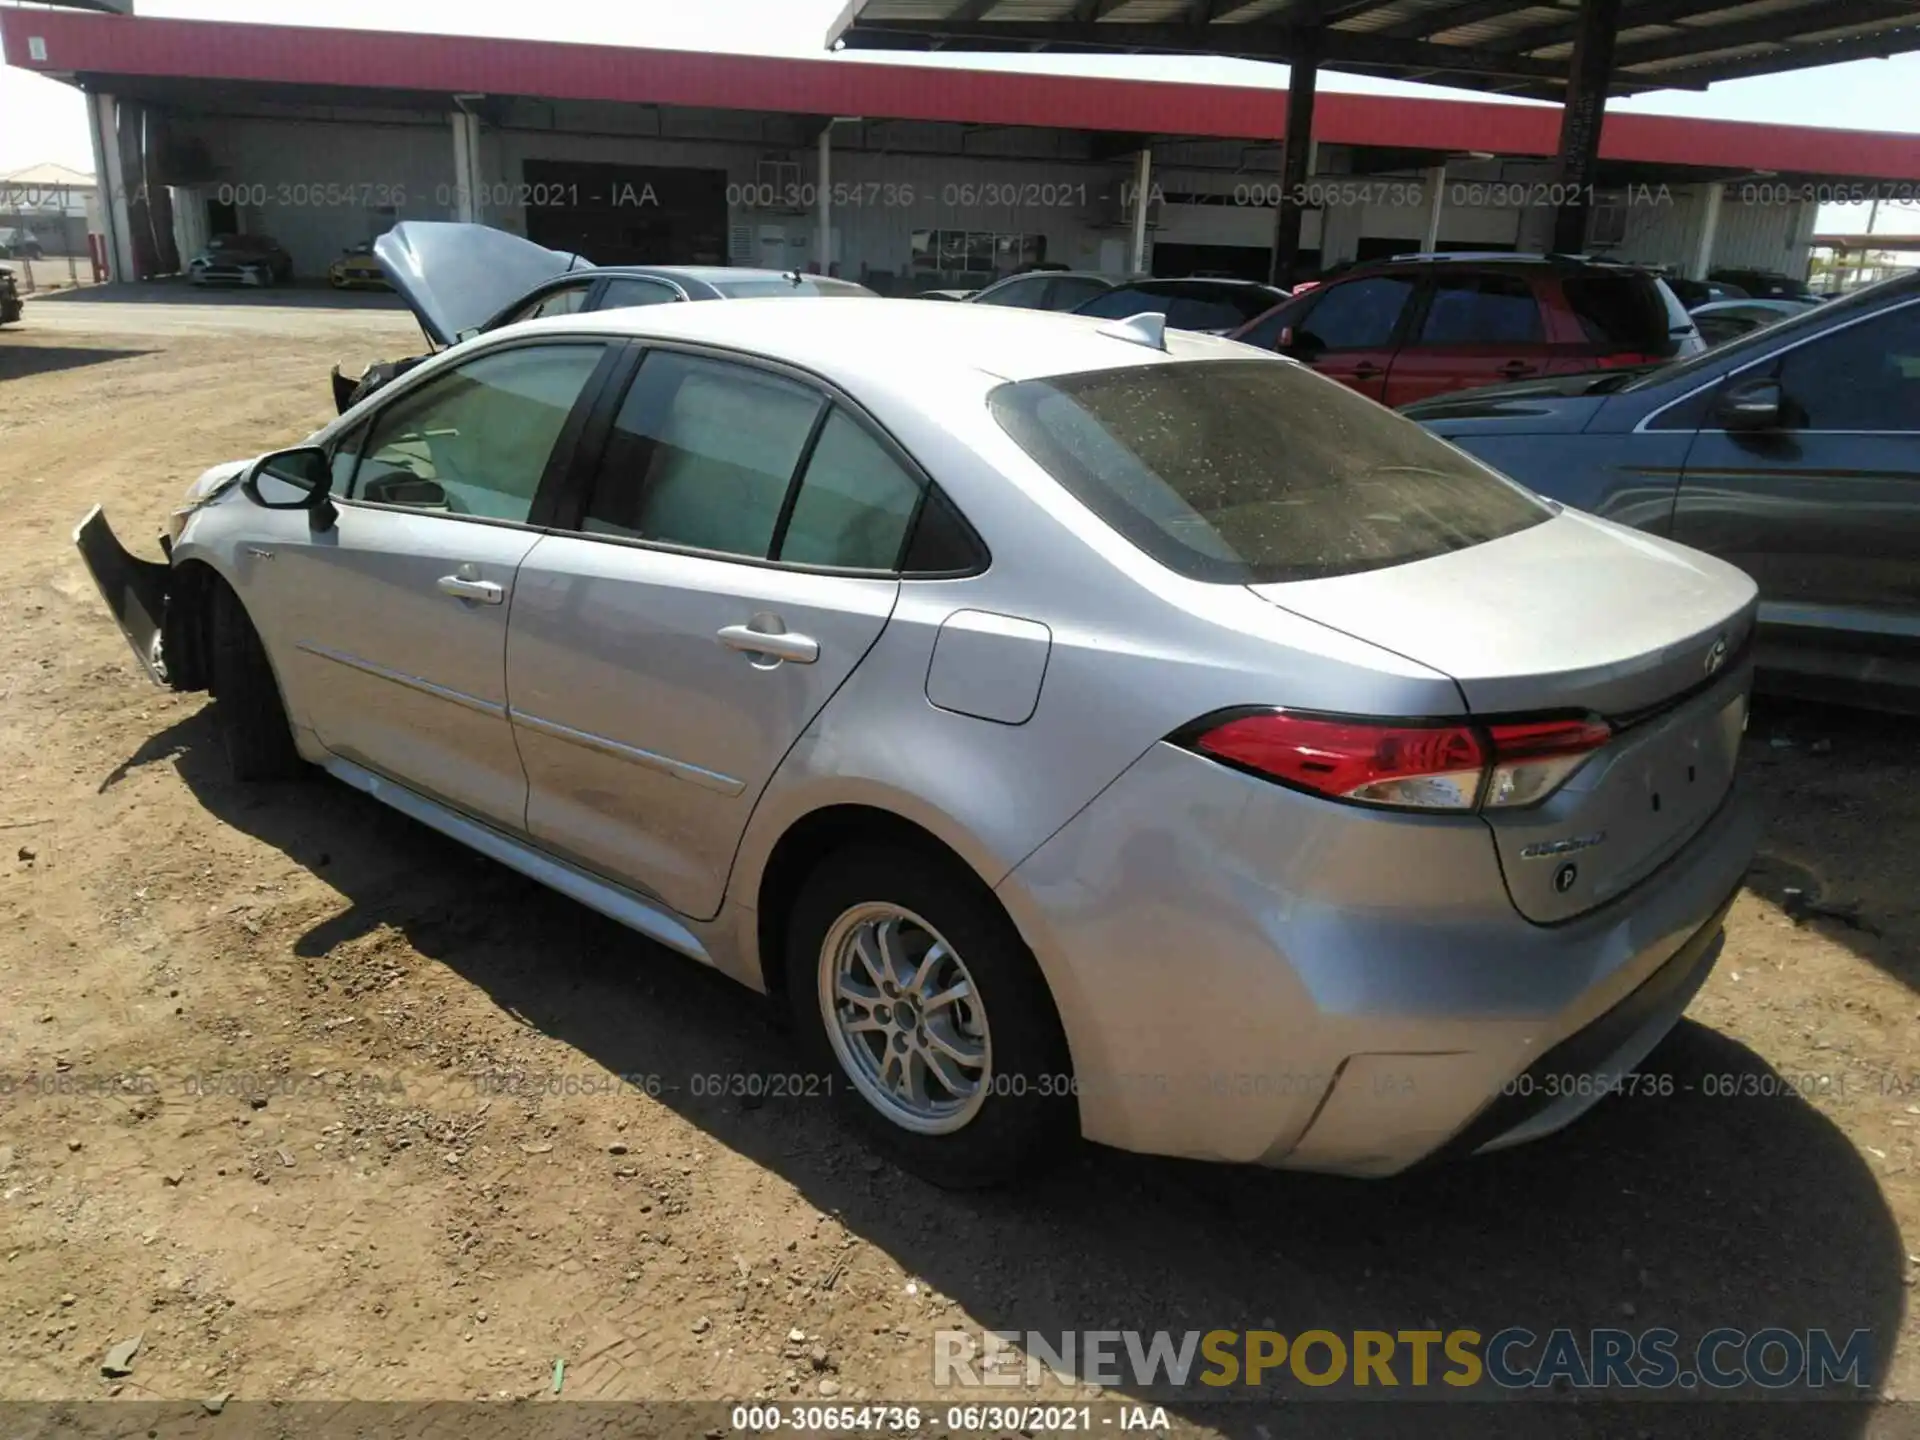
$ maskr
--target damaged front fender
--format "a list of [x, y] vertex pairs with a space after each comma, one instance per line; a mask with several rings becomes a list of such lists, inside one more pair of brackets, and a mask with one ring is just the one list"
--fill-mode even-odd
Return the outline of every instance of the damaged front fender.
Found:
[[156, 683], [178, 690], [206, 689], [205, 582], [197, 565], [178, 569], [170, 564], [143, 560], [127, 551], [112, 531], [100, 506], [95, 506], [76, 529], [72, 537], [105, 603], [143, 669]]

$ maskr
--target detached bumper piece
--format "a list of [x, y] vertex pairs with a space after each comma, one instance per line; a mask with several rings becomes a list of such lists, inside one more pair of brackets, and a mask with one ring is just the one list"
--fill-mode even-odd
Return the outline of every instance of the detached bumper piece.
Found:
[[172, 573], [170, 565], [141, 559], [130, 554], [118, 541], [99, 506], [94, 507], [74, 532], [73, 538], [101, 595], [143, 669], [157, 684], [171, 685], [164, 654], [163, 638]]

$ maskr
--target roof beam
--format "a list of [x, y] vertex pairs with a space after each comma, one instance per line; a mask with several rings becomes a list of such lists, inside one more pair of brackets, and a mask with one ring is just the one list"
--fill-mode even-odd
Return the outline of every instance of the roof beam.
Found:
[[[1644, 0], [1641, 4], [1625, 7], [1619, 25], [1622, 32], [1653, 25], [1664, 25], [1727, 9], [1739, 0]], [[1510, 49], [1518, 53], [1529, 53], [1542, 49], [1571, 43], [1577, 34], [1578, 22], [1572, 19], [1527, 27], [1490, 43], [1489, 48]]]
[[1886, 19], [1917, 18], [1914, 6], [1904, 0], [1830, 0], [1818, 6], [1796, 12], [1769, 14], [1733, 24], [1684, 27], [1672, 35], [1618, 43], [1614, 63], [1618, 67], [1683, 58], [1690, 55], [1760, 44], [1783, 44], [1805, 34], [1816, 34]]
[[1541, 0], [1466, 0], [1466, 3], [1450, 6], [1443, 10], [1420, 13], [1382, 28], [1376, 33], [1398, 39], [1421, 39], [1531, 7]]
[[1143, 24], [1112, 22], [1090, 25], [1067, 22], [937, 22], [868, 20], [847, 37], [923, 43], [936, 38], [955, 44], [986, 42], [1019, 45], [1025, 43], [1093, 50], [1215, 54], [1284, 62], [1304, 58], [1318, 45], [1320, 62], [1333, 67], [1349, 64], [1563, 82], [1565, 66], [1516, 55], [1499, 54], [1480, 48], [1439, 45], [1331, 30], [1312, 31], [1255, 24], [1200, 29], [1182, 24]]
[[1920, 50], [1920, 25], [1841, 40], [1819, 42], [1722, 61], [1712, 61], [1633, 77], [1661, 87], [1696, 87], [1719, 81], [1834, 64]]

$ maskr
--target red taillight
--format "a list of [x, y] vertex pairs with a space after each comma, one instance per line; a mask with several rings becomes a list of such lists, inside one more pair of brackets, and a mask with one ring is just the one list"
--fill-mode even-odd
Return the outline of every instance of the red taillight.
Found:
[[1661, 363], [1660, 357], [1641, 353], [1615, 353], [1595, 357], [1595, 368], [1628, 368]]
[[1479, 736], [1467, 726], [1413, 726], [1272, 712], [1236, 718], [1199, 735], [1195, 744], [1205, 753], [1324, 795], [1376, 804], [1465, 809], [1474, 806], [1488, 756]]
[[1482, 805], [1514, 808], [1538, 802], [1567, 780], [1613, 733], [1605, 721], [1589, 718], [1498, 723], [1484, 728], [1462, 723], [1423, 725], [1267, 711], [1242, 715], [1196, 731], [1190, 744], [1201, 753], [1315, 793], [1359, 803], [1428, 809], [1470, 810]]

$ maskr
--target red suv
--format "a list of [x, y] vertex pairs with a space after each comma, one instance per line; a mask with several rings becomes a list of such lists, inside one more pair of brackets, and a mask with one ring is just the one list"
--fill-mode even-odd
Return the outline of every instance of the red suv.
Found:
[[1529, 377], [1572, 373], [1603, 367], [1663, 363], [1707, 348], [1684, 308], [1658, 276], [1634, 267], [1578, 258], [1500, 254], [1406, 256], [1354, 268], [1268, 311], [1231, 333], [1234, 339], [1291, 356], [1392, 407], [1448, 392]]

